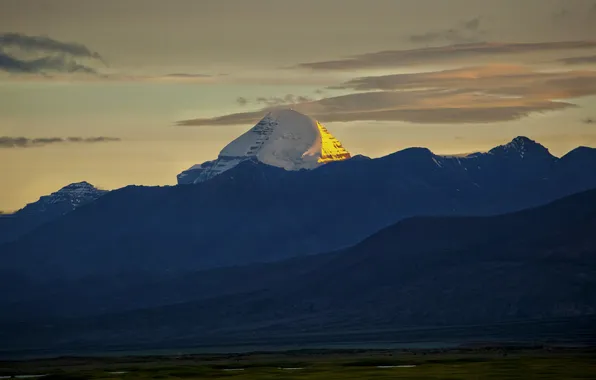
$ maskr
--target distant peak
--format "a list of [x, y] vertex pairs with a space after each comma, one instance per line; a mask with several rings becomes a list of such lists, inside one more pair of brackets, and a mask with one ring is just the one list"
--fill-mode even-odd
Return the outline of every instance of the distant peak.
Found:
[[593, 148], [584, 146], [580, 146], [570, 151], [562, 157], [564, 158], [562, 159], [578, 159], [595, 158], [596, 160], [596, 148]]
[[425, 156], [434, 156], [434, 153], [429, 149], [425, 147], [409, 147], [411, 148], [406, 148], [402, 150], [397, 152], [398, 153], [410, 155]]
[[88, 182], [84, 181], [80, 181], [82, 182], [77, 182], [67, 185], [60, 189], [60, 191], [65, 190], [87, 189], [92, 189], [97, 190], [97, 188]]
[[520, 150], [529, 147], [534, 146], [538, 146], [543, 147], [540, 144], [528, 137], [524, 136], [518, 136], [512, 140], [508, 143], [504, 145], [507, 147], [514, 148]]
[[494, 148], [488, 151], [493, 154], [518, 155], [521, 159], [526, 158], [526, 155], [536, 156], [537, 155], [543, 156], [554, 157], [550, 153], [547, 148], [533, 140], [527, 137], [523, 136], [519, 136], [514, 138], [511, 142]]

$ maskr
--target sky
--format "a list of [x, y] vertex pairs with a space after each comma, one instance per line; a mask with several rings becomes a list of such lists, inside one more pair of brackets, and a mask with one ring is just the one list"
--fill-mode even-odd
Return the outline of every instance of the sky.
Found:
[[72, 182], [85, 181], [109, 190], [129, 185], [174, 185], [176, 174], [195, 164], [216, 158], [219, 151], [229, 142], [255, 124], [270, 108], [290, 106], [321, 121], [351, 153], [379, 157], [410, 146], [426, 146], [439, 155], [484, 151], [522, 134], [540, 142], [558, 157], [580, 145], [596, 147], [596, 0], [169, 0], [52, 0], [0, 0], [0, 211], [11, 212]]

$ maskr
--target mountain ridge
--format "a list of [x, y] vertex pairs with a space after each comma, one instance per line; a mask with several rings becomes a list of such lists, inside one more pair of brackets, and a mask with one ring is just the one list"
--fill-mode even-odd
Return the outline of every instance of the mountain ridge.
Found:
[[[540, 205], [561, 197], [596, 187], [596, 171], [585, 162], [596, 162], [596, 149], [582, 151], [581, 157], [575, 154], [556, 159], [540, 154], [536, 160], [532, 153], [504, 158], [489, 152], [460, 157], [436, 155], [426, 149], [413, 148], [375, 159], [362, 158], [329, 163], [314, 170], [290, 171], [249, 160], [205, 182], [191, 186], [147, 187], [130, 186], [109, 192], [96, 200], [36, 229], [25, 237], [0, 247], [6, 254], [6, 267], [10, 270], [40, 278], [129, 272], [178, 273], [214, 267], [278, 260], [299, 255], [320, 253], [350, 246], [381, 229], [404, 218], [429, 215], [492, 215]], [[40, 262], [55, 270], [41, 272], [30, 267], [29, 262]], [[51, 256], [43, 254], [46, 249], [57, 253]]]
[[[184, 279], [176, 278], [143, 286], [132, 292], [129, 287], [102, 295], [107, 302], [87, 316], [71, 317], [70, 313], [47, 321], [43, 319], [14, 326], [10, 333], [19, 335], [18, 346], [34, 343], [44, 345], [135, 345], [162, 344], [180, 339], [187, 343], [224, 340], [238, 343], [312, 334], [351, 334], [357, 331], [380, 332], [451, 326], [472, 326], [532, 321], [539, 323], [559, 318], [594, 317], [596, 312], [596, 238], [593, 233], [596, 226], [596, 190], [589, 190], [537, 207], [508, 214], [489, 216], [416, 217], [403, 220], [376, 233], [354, 246], [334, 252], [280, 262], [197, 272]], [[121, 305], [111, 309], [105, 305], [116, 304], [120, 298], [129, 299], [134, 306], [131, 311]], [[161, 304], [154, 301], [160, 290], [165, 290]], [[138, 296], [147, 293], [152, 294], [143, 305]], [[52, 294], [70, 307], [67, 296]], [[81, 290], [81, 286], [66, 288], [68, 292]], [[93, 333], [80, 334], [94, 325]]]

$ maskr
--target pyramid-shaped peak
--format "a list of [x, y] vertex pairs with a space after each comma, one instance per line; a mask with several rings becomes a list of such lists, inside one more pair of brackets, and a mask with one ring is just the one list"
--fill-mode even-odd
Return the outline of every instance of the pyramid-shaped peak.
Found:
[[313, 118], [290, 108], [282, 108], [269, 111], [256, 125], [223, 148], [219, 155], [217, 160], [194, 166], [178, 176], [178, 183], [193, 183], [202, 182], [230, 169], [245, 160], [256, 160], [266, 164], [290, 170], [313, 169], [327, 162], [344, 160], [350, 158], [350, 154], [334, 136], [319, 122]]
[[96, 187], [86, 181], [80, 181], [82, 182], [78, 182], [72, 183], [63, 187], [61, 190], [68, 189], [75, 189], [88, 188], [96, 189]]
[[537, 157], [541, 156], [550, 158], [554, 158], [546, 147], [527, 137], [523, 136], [518, 136], [508, 143], [494, 148], [489, 151], [490, 153], [495, 154], [518, 156], [523, 159], [529, 157]]
[[103, 190], [100, 190], [85, 180], [80, 182], [72, 183], [63, 187], [56, 192], [56, 194], [73, 193], [83, 193], [96, 192], [100, 192]]

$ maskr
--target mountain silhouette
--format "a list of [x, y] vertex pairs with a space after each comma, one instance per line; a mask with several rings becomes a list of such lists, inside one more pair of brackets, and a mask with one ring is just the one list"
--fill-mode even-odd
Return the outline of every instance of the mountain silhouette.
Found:
[[295, 256], [331, 251], [352, 245], [381, 229], [404, 218], [429, 215], [493, 215], [536, 206], [570, 194], [596, 187], [596, 171], [592, 169], [596, 158], [596, 149], [582, 148], [559, 159], [551, 155], [545, 148], [529, 139], [521, 137], [488, 152], [461, 157], [436, 155], [424, 148], [411, 148], [377, 159], [356, 158], [327, 164], [313, 170], [289, 171], [248, 160], [204, 183], [169, 187], [151, 187], [131, 186], [109, 192], [96, 200], [39, 227], [25, 236], [1, 246], [5, 272], [17, 273], [32, 280], [74, 278], [98, 275], [140, 274], [169, 275], [216, 267], [278, 260]]
[[[403, 220], [376, 233], [352, 247], [325, 254], [296, 258], [280, 262], [209, 270], [180, 277], [140, 282], [132, 287], [130, 282], [119, 289], [107, 281], [93, 289], [88, 279], [56, 292], [56, 288], [38, 296], [66, 304], [76, 299], [94, 303], [103, 290], [103, 301], [92, 305], [96, 308], [81, 314], [82, 304], [44, 321], [42, 305], [34, 301], [37, 321], [3, 324], [23, 347], [32, 342], [49, 347], [56, 344], [117, 345], [174, 344], [182, 336], [184, 342], [225, 341], [267, 341], [300, 335], [302, 339], [328, 334], [383, 333], [392, 329], [445, 328], [531, 321], [536, 330], [543, 321], [551, 324], [562, 318], [571, 318], [571, 326], [593, 324], [593, 319], [582, 320], [596, 314], [596, 207], [596, 189], [564, 198], [543, 206], [504, 215], [476, 217], [416, 217]], [[513, 333], [533, 336], [531, 328], [527, 331]]]

